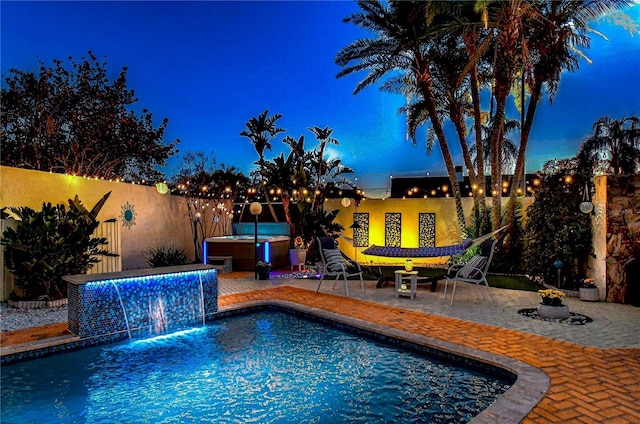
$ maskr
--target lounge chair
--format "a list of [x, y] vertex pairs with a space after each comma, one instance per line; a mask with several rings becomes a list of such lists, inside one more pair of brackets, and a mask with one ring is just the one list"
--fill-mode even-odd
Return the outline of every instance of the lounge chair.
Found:
[[349, 290], [347, 278], [354, 276], [359, 276], [360, 281], [363, 293], [365, 292], [363, 280], [363, 274], [360, 265], [355, 261], [344, 258], [340, 250], [336, 247], [334, 239], [330, 237], [318, 237], [317, 240], [322, 261], [322, 268], [321, 277], [316, 292], [318, 292], [322, 283], [326, 277], [335, 277], [334, 288], [338, 278], [342, 277], [344, 279], [346, 295], [349, 296]]
[[473, 257], [465, 264], [457, 264], [450, 267], [445, 276], [445, 283], [444, 296], [446, 299], [448, 281], [453, 281], [453, 287], [451, 295], [451, 305], [453, 305], [456, 287], [457, 282], [475, 283], [480, 288], [483, 298], [486, 298], [483, 290], [480, 284], [483, 283], [486, 287], [490, 298], [493, 303], [494, 301], [486, 276], [493, 256], [496, 240], [485, 240], [481, 245], [481, 250], [479, 254]]

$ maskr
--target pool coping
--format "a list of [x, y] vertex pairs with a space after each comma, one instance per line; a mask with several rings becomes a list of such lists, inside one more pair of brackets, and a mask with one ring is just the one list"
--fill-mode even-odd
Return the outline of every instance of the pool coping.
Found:
[[[263, 308], [274, 307], [297, 312], [394, 339], [423, 347], [430, 351], [440, 352], [439, 356], [451, 355], [507, 371], [515, 376], [515, 381], [509, 389], [497, 398], [498, 399], [469, 422], [476, 424], [493, 423], [513, 423], [522, 421], [545, 396], [550, 388], [550, 377], [540, 369], [513, 358], [463, 346], [450, 342], [372, 322], [287, 300], [277, 299], [259, 299], [236, 302], [220, 307], [213, 319], [226, 314], [254, 308]], [[71, 334], [41, 340], [37, 340], [16, 345], [2, 346], [1, 353], [4, 364], [22, 361], [90, 346], [103, 344], [123, 339], [122, 334], [110, 340], [99, 338], [82, 339]], [[14, 361], [6, 359], [17, 356], [22, 358]]]
[[[351, 298], [283, 284], [274, 287], [256, 283], [251, 279], [252, 284], [219, 297], [219, 306], [223, 309], [244, 302], [258, 300], [281, 300], [323, 309], [335, 313], [340, 317], [352, 317], [436, 339], [436, 343], [441, 340], [457, 345], [505, 356], [537, 368], [550, 377], [550, 388], [542, 399], [521, 422], [531, 423], [572, 422], [597, 423], [640, 423], [640, 347], [595, 347], [524, 331], [406, 308], [365, 299]], [[29, 344], [35, 350], [60, 336], [70, 338], [74, 336], [66, 331], [66, 322], [0, 334], [0, 356], [10, 347], [16, 350]], [[75, 343], [65, 343], [60, 351]], [[30, 353], [25, 352], [24, 359], [33, 357]], [[7, 363], [2, 355], [2, 366]]]
[[548, 375], [538, 368], [521, 361], [505, 356], [463, 346], [422, 335], [400, 330], [390, 327], [316, 308], [294, 302], [276, 299], [266, 299], [241, 302], [219, 308], [218, 314], [241, 310], [256, 307], [276, 306], [297, 311], [324, 319], [378, 334], [391, 338], [425, 347], [430, 350], [434, 350], [482, 363], [507, 371], [515, 375], [516, 380], [507, 391], [498, 397], [494, 403], [473, 418], [469, 423], [476, 424], [514, 423], [521, 422], [546, 395], [550, 386], [550, 379]]

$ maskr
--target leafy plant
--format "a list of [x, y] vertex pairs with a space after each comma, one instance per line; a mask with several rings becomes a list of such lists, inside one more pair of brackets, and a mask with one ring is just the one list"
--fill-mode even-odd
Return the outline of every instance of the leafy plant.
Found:
[[265, 150], [272, 151], [271, 141], [279, 134], [286, 130], [277, 126], [277, 121], [282, 117], [281, 113], [268, 116], [268, 109], [256, 117], [252, 118], [245, 124], [247, 129], [239, 135], [250, 138], [260, 158], [254, 163], [258, 168], [251, 172], [256, 188], [253, 192], [253, 197], [257, 200], [264, 198], [275, 222], [279, 222], [271, 201], [277, 197], [281, 200], [287, 223], [293, 225], [293, 235], [302, 237], [304, 243], [309, 246], [316, 236], [333, 233], [336, 229], [326, 227], [319, 230], [316, 224], [327, 216], [324, 212], [324, 202], [330, 187], [342, 186], [354, 187], [356, 186], [343, 175], [355, 172], [350, 168], [344, 165], [340, 159], [328, 159], [326, 153], [330, 146], [339, 146], [339, 140], [333, 137], [333, 129], [327, 127], [321, 128], [316, 126], [307, 128], [315, 137], [317, 144], [311, 149], [306, 149], [304, 135], [297, 138], [288, 135], [281, 141], [291, 149], [285, 158], [284, 152], [271, 160], [265, 158]]
[[5, 258], [7, 267], [14, 275], [15, 279], [14, 283], [20, 293], [13, 292], [14, 297], [26, 300], [53, 300], [67, 297], [67, 284], [61, 279], [65, 275], [85, 273], [95, 263], [99, 262], [97, 255], [117, 256], [99, 247], [107, 244], [107, 239], [90, 237], [99, 224], [96, 219], [97, 215], [109, 196], [110, 192], [103, 196], [90, 211], [85, 208], [77, 197], [69, 200], [69, 210], [62, 204], [54, 205], [44, 202], [40, 212], [28, 207], [8, 208], [20, 221], [16, 228], [7, 228], [0, 243], [5, 246]]
[[579, 283], [581, 288], [597, 288], [595, 281], [593, 278], [587, 278], [585, 279], [581, 279]]
[[339, 223], [333, 222], [340, 210], [335, 210], [328, 212], [323, 210], [315, 212], [305, 208], [302, 212], [302, 227], [305, 232], [302, 239], [311, 240], [308, 246], [308, 257], [320, 260], [319, 247], [315, 241], [317, 237], [329, 236], [335, 239], [339, 237], [344, 229]]
[[41, 62], [37, 71], [9, 70], [2, 86], [0, 99], [2, 116], [0, 136], [2, 144], [1, 164], [62, 173], [97, 176], [108, 179], [123, 178], [132, 179], [161, 180], [163, 174], [155, 169], [155, 165], [165, 165], [166, 160], [176, 152], [175, 148], [179, 140], [164, 144], [163, 139], [168, 120], [164, 118], [159, 126], [154, 126], [152, 114], [146, 108], [139, 108], [133, 89], [127, 88], [127, 68], [123, 67], [116, 79], [110, 82], [107, 77], [107, 63], [98, 61], [93, 52], [89, 52], [79, 63], [70, 58], [67, 63], [55, 58], [51, 66]]
[[566, 281], [572, 282], [580, 274], [584, 274], [588, 257], [592, 250], [592, 240], [590, 216], [580, 212], [578, 206], [581, 201], [584, 182], [572, 175], [576, 168], [576, 159], [561, 161], [552, 161], [546, 164], [540, 174], [541, 188], [537, 191], [534, 203], [527, 210], [528, 216], [525, 231], [524, 259], [526, 269], [529, 274], [543, 277], [544, 281], [550, 284], [557, 284], [557, 270], [553, 264], [559, 259], [563, 264], [561, 272]]
[[[514, 212], [514, 218], [509, 226], [501, 233], [494, 258], [495, 264], [492, 268], [493, 272], [514, 273], [522, 273], [524, 266], [522, 259], [524, 247], [524, 226], [523, 207], [521, 201], [517, 201]], [[504, 222], [508, 225], [510, 223]]]
[[[181, 195], [184, 199], [191, 228], [195, 259], [196, 263], [201, 260], [203, 240], [208, 237], [223, 234], [231, 234], [232, 214], [235, 200], [246, 196], [246, 189], [249, 185], [249, 180], [243, 173], [232, 166], [228, 167], [223, 164], [218, 168], [214, 154], [208, 155], [200, 151], [187, 151], [181, 156], [179, 167], [175, 170], [172, 185], [176, 188], [175, 193]], [[209, 204], [213, 207], [207, 212], [202, 209], [202, 204]], [[207, 213], [214, 218], [204, 219]]]
[[153, 268], [159, 267], [184, 265], [189, 263], [189, 259], [183, 249], [174, 245], [170, 245], [166, 246], [162, 246], [155, 248], [151, 248], [145, 251], [145, 258], [149, 266]]
[[593, 125], [594, 135], [587, 137], [580, 147], [578, 154], [579, 164], [579, 169], [588, 175], [594, 173], [601, 174], [605, 173], [620, 174], [634, 174], [640, 164], [640, 119], [636, 116], [626, 117], [615, 119], [605, 116], [597, 120]]

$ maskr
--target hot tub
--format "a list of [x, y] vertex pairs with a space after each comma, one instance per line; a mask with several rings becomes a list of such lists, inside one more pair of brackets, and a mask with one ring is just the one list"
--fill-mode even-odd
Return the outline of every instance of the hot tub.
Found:
[[[254, 235], [234, 235], [230, 236], [224, 236], [207, 238], [204, 242], [203, 257], [206, 258], [214, 256], [233, 256], [233, 270], [244, 271], [253, 271], [255, 266], [254, 259]], [[279, 268], [289, 266], [289, 257], [290, 237], [282, 235], [258, 235], [257, 261], [271, 262], [273, 268]]]

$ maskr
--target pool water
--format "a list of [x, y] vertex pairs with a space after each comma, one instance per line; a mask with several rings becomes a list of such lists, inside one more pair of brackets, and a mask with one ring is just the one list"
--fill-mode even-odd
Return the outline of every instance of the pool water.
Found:
[[203, 422], [228, 423], [396, 423], [466, 422], [487, 407], [510, 386], [508, 381], [445, 363], [282, 312], [261, 311], [224, 318], [206, 326], [167, 336], [89, 348], [2, 367], [1, 390], [2, 423], [180, 423]]

